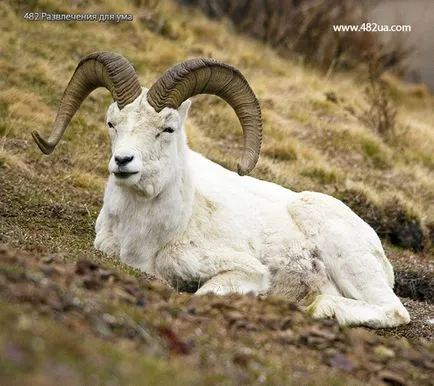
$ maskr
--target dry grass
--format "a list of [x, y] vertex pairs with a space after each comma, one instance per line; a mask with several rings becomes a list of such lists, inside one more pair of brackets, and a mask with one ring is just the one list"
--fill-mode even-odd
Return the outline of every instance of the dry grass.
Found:
[[[390, 202], [395, 195], [401, 198], [403, 212], [413, 213], [418, 223], [432, 221], [434, 213], [433, 169], [434, 129], [433, 99], [428, 96], [400, 95], [394, 102], [399, 110], [395, 124], [404, 130], [397, 130], [393, 140], [386, 140], [360, 123], [358, 117], [371, 108], [364, 96], [365, 87], [350, 76], [336, 75], [325, 78], [319, 73], [281, 58], [269, 48], [247, 38], [234, 36], [230, 27], [210, 21], [194, 10], [187, 12], [171, 2], [140, 1], [136, 4], [108, 1], [98, 5], [85, 4], [88, 12], [131, 12], [134, 16], [134, 22], [119, 24], [97, 23], [33, 23], [22, 20], [25, 3], [7, 2], [0, 6], [2, 24], [0, 70], [8, 75], [0, 93], [0, 132], [3, 152], [10, 154], [16, 165], [23, 165], [44, 175], [49, 170], [62, 180], [84, 189], [96, 189], [102, 193], [109, 152], [109, 141], [103, 124], [105, 111], [110, 99], [107, 92], [100, 90], [90, 96], [72, 122], [61, 145], [49, 159], [41, 155], [31, 141], [30, 130], [37, 129], [48, 132], [53, 121], [58, 102], [79, 58], [94, 50], [109, 50], [121, 52], [133, 62], [144, 85], [150, 85], [165, 68], [185, 58], [201, 55], [211, 56], [239, 67], [250, 81], [262, 104], [265, 128], [263, 153], [258, 166], [253, 173], [256, 177], [272, 180], [295, 190], [317, 190], [333, 194], [356, 184], [372, 191], [380, 198], [379, 202]], [[195, 98], [188, 126], [189, 139], [192, 147], [227, 167], [233, 168], [240, 153], [241, 134], [234, 112], [216, 97], [203, 96]], [[49, 0], [34, 4], [38, 11], [55, 9], [62, 13], [75, 10]], [[364, 208], [356, 208], [363, 217]]]

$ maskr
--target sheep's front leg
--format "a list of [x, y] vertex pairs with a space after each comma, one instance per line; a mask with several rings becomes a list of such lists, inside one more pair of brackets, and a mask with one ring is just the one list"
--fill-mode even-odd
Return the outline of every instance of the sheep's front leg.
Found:
[[201, 287], [196, 292], [197, 296], [212, 292], [221, 295], [232, 293], [245, 293], [252, 292], [256, 294], [260, 294], [268, 292], [270, 284], [270, 274], [269, 269], [253, 256], [243, 253], [238, 253], [231, 250], [206, 248], [207, 254], [203, 249], [191, 248], [191, 243], [176, 243], [166, 248], [160, 252], [155, 260], [155, 273], [169, 282], [175, 281], [200, 283]]
[[265, 294], [269, 288], [269, 276], [268, 271], [256, 272], [228, 271], [217, 274], [207, 281], [205, 283], [196, 293], [197, 295], [201, 295], [212, 292], [219, 295], [224, 295], [230, 293], [238, 293], [243, 294], [251, 292], [255, 294]]
[[98, 216], [95, 229], [96, 231], [96, 237], [94, 243], [94, 247], [99, 250], [108, 255], [112, 255], [119, 256], [119, 244], [116, 236], [113, 231], [114, 222], [114, 218], [110, 216], [107, 212], [103, 207]]

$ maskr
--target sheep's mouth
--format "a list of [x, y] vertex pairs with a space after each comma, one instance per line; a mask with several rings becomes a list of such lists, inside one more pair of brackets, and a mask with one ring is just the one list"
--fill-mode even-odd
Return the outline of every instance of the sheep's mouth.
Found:
[[114, 172], [114, 175], [118, 178], [125, 179], [131, 176], [139, 173], [138, 171], [134, 172], [128, 172], [122, 171], [124, 172]]

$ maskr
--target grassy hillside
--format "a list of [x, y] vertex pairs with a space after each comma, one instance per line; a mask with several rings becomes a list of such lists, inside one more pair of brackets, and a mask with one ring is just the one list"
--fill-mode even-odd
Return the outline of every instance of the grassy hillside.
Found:
[[[416, 383], [426, 382], [432, 359], [432, 343], [404, 343], [363, 331], [354, 338], [331, 323], [313, 323], [300, 313], [292, 324], [299, 327], [282, 329], [256, 319], [246, 321], [254, 327], [239, 333], [231, 320], [269, 311], [278, 315], [289, 312], [284, 304], [239, 297], [241, 316], [228, 316], [227, 305], [234, 300], [223, 298], [216, 311], [209, 310], [206, 301], [143, 286], [146, 305], [128, 297], [127, 282], [136, 287], [148, 282], [140, 274], [93, 251], [94, 224], [100, 208], [110, 152], [109, 140], [104, 123], [105, 110], [112, 99], [106, 90], [96, 90], [83, 104], [55, 152], [50, 157], [42, 156], [29, 135], [34, 128], [48, 134], [64, 89], [80, 58], [95, 50], [119, 51], [133, 63], [141, 81], [148, 86], [168, 67], [191, 56], [211, 56], [238, 67], [244, 73], [261, 101], [265, 133], [262, 155], [253, 175], [296, 190], [317, 190], [343, 199], [375, 228], [386, 242], [387, 250], [398, 271], [398, 290], [413, 298], [407, 305], [417, 318], [412, 326], [388, 334], [432, 338], [434, 328], [423, 323], [433, 313], [433, 251], [431, 243], [434, 226], [434, 100], [428, 95], [410, 95], [401, 87], [392, 87], [389, 98], [398, 108], [396, 131], [381, 136], [366, 122], [373, 105], [365, 93], [366, 84], [351, 75], [323, 74], [283, 59], [262, 44], [236, 35], [229, 25], [214, 23], [200, 14], [167, 1], [74, 1], [69, 7], [50, 0], [32, 2], [7, 0], [0, 5], [0, 242], [4, 244], [0, 274], [1, 324], [0, 335], [0, 376], [14, 377], [22, 373], [21, 383], [50, 384], [73, 373], [72, 383], [116, 380], [138, 384], [154, 379], [156, 384], [165, 384], [175, 374], [178, 383], [210, 382], [247, 383], [264, 379], [276, 384], [303, 379], [318, 385], [317, 379], [346, 383], [379, 382], [382, 370]], [[234, 112], [217, 97], [202, 96], [194, 98], [187, 129], [191, 148], [233, 170], [241, 149], [241, 131]], [[135, 21], [119, 23], [25, 21], [22, 15], [30, 11], [66, 13], [131, 13]], [[88, 261], [98, 261], [124, 279], [112, 281], [108, 289], [99, 275], [100, 268], [84, 272], [84, 279], [74, 276], [74, 262], [84, 255]], [[72, 306], [47, 301], [43, 291], [44, 287], [71, 298]], [[329, 331], [322, 351], [305, 336], [319, 335], [311, 330]], [[350, 355], [361, 340], [369, 366], [359, 363]], [[386, 355], [378, 359], [373, 349], [392, 346], [396, 362]], [[36, 289], [42, 291], [41, 297], [30, 296]], [[390, 243], [407, 246], [407, 250], [400, 249]], [[266, 340], [276, 343], [261, 348]], [[217, 338], [229, 336], [226, 344]]]

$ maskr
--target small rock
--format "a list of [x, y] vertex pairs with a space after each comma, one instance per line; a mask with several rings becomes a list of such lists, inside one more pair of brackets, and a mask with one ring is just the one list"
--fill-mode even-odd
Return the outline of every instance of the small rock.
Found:
[[232, 327], [235, 329], [241, 329], [246, 327], [247, 325], [247, 321], [245, 320], [239, 320], [234, 323], [233, 323]]
[[301, 309], [300, 309], [299, 305], [298, 305], [294, 303], [288, 303], [287, 305], [287, 309], [290, 311], [296, 311], [300, 312]]
[[146, 303], [146, 299], [142, 296], [138, 298], [136, 302], [137, 307], [138, 306], [142, 306], [146, 305], [147, 301]]
[[25, 354], [24, 353], [19, 347], [12, 343], [8, 343], [5, 348], [3, 352], [3, 354], [7, 359], [16, 363], [21, 363], [23, 362], [25, 358]]
[[131, 285], [125, 285], [124, 287], [125, 291], [129, 293], [130, 295], [135, 296], [136, 296], [137, 292], [137, 288], [135, 286]]
[[112, 336], [112, 332], [108, 324], [103, 319], [95, 318], [93, 321], [93, 327], [95, 331], [96, 332], [101, 336], [105, 337], [109, 337]]
[[375, 346], [374, 353], [377, 359], [378, 359], [381, 361], [386, 361], [395, 357], [395, 352], [391, 349], [387, 348], [386, 346], [381, 345], [376, 347]]
[[86, 273], [90, 271], [95, 271], [98, 267], [96, 264], [86, 259], [81, 259], [77, 261], [76, 266], [75, 272], [80, 275], [84, 275]]
[[115, 295], [120, 299], [132, 304], [135, 304], [137, 300], [136, 300], [135, 296], [132, 295], [123, 289], [121, 288], [116, 287], [114, 290]]
[[292, 318], [290, 317], [285, 317], [281, 322], [281, 326], [279, 327], [283, 330], [291, 328], [293, 324]]
[[17, 326], [19, 330], [30, 330], [32, 326], [33, 319], [31, 317], [27, 317], [29, 316], [22, 314], [24, 315], [20, 315]]
[[324, 356], [330, 358], [340, 353], [339, 352], [335, 347], [331, 347], [324, 350], [323, 351]]
[[48, 277], [52, 277], [55, 271], [54, 267], [50, 266], [42, 266], [40, 269], [43, 274]]
[[250, 331], [257, 331], [259, 330], [258, 326], [253, 323], [246, 323], [243, 327], [245, 330]]
[[244, 315], [241, 313], [237, 311], [230, 311], [226, 313], [225, 316], [228, 321], [233, 322], [244, 319]]
[[118, 321], [116, 317], [108, 313], [104, 313], [103, 315], [103, 319], [108, 325], [113, 326], [118, 325]]
[[389, 385], [398, 386], [403, 386], [407, 384], [404, 378], [400, 375], [396, 373], [386, 370], [382, 370], [379, 374], [380, 379], [385, 383]]
[[117, 278], [117, 275], [111, 271], [107, 270], [100, 269], [99, 271], [99, 275], [102, 280], [107, 280], [112, 277]]
[[159, 334], [167, 343], [171, 352], [175, 354], [181, 355], [185, 355], [190, 353], [192, 348], [192, 342], [185, 342], [181, 340], [175, 332], [175, 331], [168, 327], [159, 327]]
[[314, 325], [311, 329], [310, 332], [310, 334], [315, 336], [318, 337], [323, 338], [327, 340], [335, 340], [336, 338], [336, 334], [331, 331], [325, 330], [327, 329], [322, 329], [317, 326]]
[[338, 353], [330, 358], [327, 363], [334, 368], [341, 369], [347, 371], [351, 371], [355, 368], [355, 364], [349, 360], [346, 356], [340, 353]]
[[79, 375], [76, 369], [66, 364], [62, 363], [55, 362], [54, 360], [49, 360], [43, 365], [42, 370], [44, 374], [48, 374], [56, 380], [58, 384], [63, 384], [61, 383], [70, 384], [79, 383]]
[[292, 330], [288, 330], [288, 329], [284, 331], [279, 331], [277, 334], [277, 341], [282, 344], [290, 344], [294, 342], [295, 336], [294, 332]]
[[54, 257], [52, 256], [45, 256], [47, 257], [43, 257], [41, 260], [42, 263], [46, 264], [50, 264], [54, 261]]
[[40, 293], [40, 298], [43, 303], [49, 306], [54, 310], [61, 311], [64, 309], [64, 305], [62, 300], [59, 297], [54, 291], [51, 291], [45, 294]]
[[273, 330], [280, 330], [280, 324], [281, 322], [278, 317], [272, 316], [260, 316], [258, 319], [258, 323], [259, 323], [268, 329]]
[[251, 356], [243, 353], [238, 353], [233, 355], [233, 362], [238, 365], [245, 367], [247, 366], [251, 358]]
[[90, 276], [83, 278], [83, 284], [86, 289], [91, 290], [98, 290], [102, 288], [103, 286], [102, 282], [98, 280], [94, 277]]

